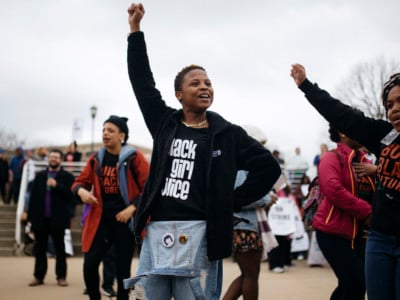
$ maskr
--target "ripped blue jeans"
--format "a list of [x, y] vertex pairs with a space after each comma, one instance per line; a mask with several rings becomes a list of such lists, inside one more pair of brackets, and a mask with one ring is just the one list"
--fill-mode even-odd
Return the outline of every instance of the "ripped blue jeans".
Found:
[[164, 299], [185, 300], [191, 299], [202, 300], [216, 300], [220, 298], [222, 283], [222, 261], [209, 261], [207, 257], [206, 226], [206, 221], [159, 221], [149, 223], [146, 228], [147, 233], [142, 246], [137, 273], [135, 277], [124, 280], [125, 289], [135, 287], [133, 292], [136, 299], [164, 300]]

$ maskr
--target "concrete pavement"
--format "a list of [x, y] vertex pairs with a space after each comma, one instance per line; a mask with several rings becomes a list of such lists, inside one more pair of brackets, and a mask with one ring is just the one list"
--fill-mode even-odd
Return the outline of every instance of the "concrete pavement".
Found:
[[[49, 299], [64, 300], [86, 300], [89, 298], [81, 293], [84, 287], [82, 275], [82, 257], [73, 257], [68, 259], [68, 287], [61, 287], [57, 286], [54, 272], [54, 266], [55, 260], [49, 257], [49, 267], [47, 276], [44, 285], [35, 287], [28, 287], [28, 284], [32, 279], [34, 260], [32, 257], [0, 257], [0, 300], [12, 299], [13, 300], [45, 300]], [[307, 266], [305, 261], [299, 261], [293, 260], [296, 266], [292, 267], [289, 271], [281, 274], [272, 273], [268, 271], [268, 263], [263, 262], [261, 267], [260, 282], [260, 294], [259, 299], [302, 300], [318, 300], [329, 299], [330, 294], [336, 285], [336, 279], [332, 271], [329, 267], [319, 268], [311, 268]], [[224, 271], [223, 294], [228, 287], [231, 281], [239, 274], [239, 270], [236, 264], [230, 259], [224, 260]], [[132, 267], [132, 274], [134, 274], [138, 260], [135, 257]]]

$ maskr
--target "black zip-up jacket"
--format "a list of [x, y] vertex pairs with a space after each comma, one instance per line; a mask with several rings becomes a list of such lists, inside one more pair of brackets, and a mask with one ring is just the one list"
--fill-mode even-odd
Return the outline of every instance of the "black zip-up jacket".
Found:
[[[56, 180], [57, 184], [54, 188], [51, 189], [51, 207], [52, 213], [51, 224], [54, 229], [62, 230], [70, 227], [71, 218], [73, 214], [74, 203], [74, 198], [70, 189], [74, 180], [74, 176], [70, 173], [61, 168], [54, 179]], [[30, 195], [28, 214], [29, 221], [31, 221], [33, 230], [41, 230], [45, 225], [45, 197], [47, 190], [47, 178], [48, 169], [46, 169], [37, 173], [33, 182]]]
[[[207, 118], [209, 123], [210, 141], [209, 157], [206, 168], [207, 172], [206, 185], [206, 209], [208, 257], [211, 261], [230, 256], [232, 245], [233, 212], [261, 198], [268, 193], [280, 175], [280, 167], [269, 151], [258, 142], [252, 138], [240, 127], [230, 123], [214, 112], [207, 111]], [[144, 228], [159, 195], [166, 176], [166, 164], [170, 147], [182, 116], [182, 111], [167, 106], [156, 87], [150, 67], [143, 32], [136, 32], [129, 35], [128, 40], [128, 67], [131, 84], [148, 128], [153, 138], [153, 152], [150, 167], [150, 171], [136, 216], [135, 232], [138, 237]], [[236, 174], [239, 169], [250, 171], [247, 179], [242, 185], [234, 189]]]
[[[385, 233], [400, 236], [400, 138], [399, 132], [393, 132], [394, 128], [390, 123], [384, 120], [379, 120], [367, 117], [360, 111], [356, 110], [349, 106], [330, 96], [329, 93], [319, 88], [317, 84], [313, 84], [307, 79], [298, 87], [304, 92], [306, 97], [322, 116], [336, 128], [352, 139], [356, 140], [366, 147], [378, 157], [378, 163], [377, 178], [379, 182], [374, 196], [371, 220], [371, 229]], [[395, 139], [384, 144], [383, 140], [389, 133], [393, 133]]]

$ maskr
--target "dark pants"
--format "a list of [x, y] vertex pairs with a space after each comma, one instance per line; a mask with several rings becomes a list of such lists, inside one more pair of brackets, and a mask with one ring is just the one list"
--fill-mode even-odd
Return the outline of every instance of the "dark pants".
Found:
[[114, 281], [116, 277], [115, 268], [115, 247], [113, 244], [106, 252], [105, 256], [104, 256], [102, 261], [103, 265], [103, 281], [102, 288], [105, 289], [110, 289], [113, 287]]
[[46, 225], [43, 229], [39, 230], [34, 230], [35, 237], [35, 241], [34, 252], [35, 258], [34, 275], [38, 280], [43, 280], [47, 272], [47, 253], [48, 239], [50, 235], [53, 240], [54, 244], [56, 260], [55, 271], [57, 279], [66, 278], [67, 267], [66, 260], [65, 246], [64, 241], [64, 236], [65, 232], [64, 229], [56, 229], [52, 228], [50, 219], [46, 219]]
[[97, 300], [101, 299], [99, 288], [99, 266], [107, 251], [113, 244], [115, 248], [115, 263], [118, 288], [117, 295], [117, 300], [126, 300], [129, 298], [127, 289], [126, 291], [123, 286], [123, 279], [131, 277], [131, 267], [134, 245], [134, 237], [127, 224], [118, 222], [114, 219], [105, 221], [107, 220], [102, 219], [91, 246], [89, 252], [85, 253], [83, 269], [85, 283], [89, 296], [91, 300]]
[[13, 179], [12, 183], [11, 183], [9, 192], [7, 200], [7, 203], [11, 203], [12, 199], [16, 205], [18, 202], [19, 195], [20, 191], [21, 180], [19, 179]]
[[334, 300], [338, 299], [343, 300], [361, 300], [365, 298], [366, 288], [364, 270], [364, 260], [352, 247], [350, 241], [338, 236], [324, 233], [317, 230], [316, 235], [318, 244], [323, 254], [333, 270], [338, 280], [338, 285], [332, 294], [330, 299]]
[[6, 180], [0, 179], [0, 194], [4, 203], [6, 203]]
[[291, 240], [287, 237], [289, 236], [281, 236], [275, 235], [275, 237], [279, 245], [279, 246], [271, 250], [268, 254], [269, 269], [271, 270], [277, 267], [291, 266]]

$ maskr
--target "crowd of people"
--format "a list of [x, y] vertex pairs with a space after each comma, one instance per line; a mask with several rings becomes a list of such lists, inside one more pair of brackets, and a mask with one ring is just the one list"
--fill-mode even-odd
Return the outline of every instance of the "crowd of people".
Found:
[[[135, 97], [153, 141], [152, 157], [149, 163], [142, 152], [127, 144], [129, 133], [126, 117], [112, 115], [104, 121], [102, 131], [103, 146], [88, 158], [81, 173], [76, 177], [60, 165], [62, 161], [71, 162], [83, 160], [74, 140], [66, 151], [37, 149], [37, 153], [18, 147], [10, 161], [4, 157], [4, 150], [0, 148], [0, 193], [4, 204], [18, 203], [23, 166], [35, 160], [46, 161], [47, 167], [38, 173], [31, 166], [28, 171], [29, 184], [22, 221], [30, 222], [35, 236], [33, 280], [28, 285], [32, 287], [43, 285], [47, 271], [47, 251], [49, 238], [53, 240], [56, 262], [55, 273], [58, 286], [67, 287], [67, 258], [64, 239], [65, 230], [69, 228], [76, 203], [83, 204], [82, 235], [84, 293], [92, 300], [101, 300], [99, 265], [108, 261], [111, 285], [116, 281], [118, 290], [103, 294], [129, 300], [129, 292], [136, 299], [239, 299], [258, 299], [260, 264], [263, 260], [268, 261], [270, 272], [280, 274], [294, 266], [292, 259], [308, 257], [309, 233], [302, 222], [305, 201], [309, 195], [311, 184], [308, 161], [302, 156], [300, 147], [295, 148], [295, 155], [284, 161], [278, 149], [269, 150], [265, 145], [266, 139], [261, 139], [209, 109], [214, 101], [214, 88], [205, 68], [199, 65], [189, 65], [181, 69], [175, 77], [174, 86], [179, 109], [167, 105], [156, 85], [150, 65], [144, 33], [141, 26], [145, 11], [142, 4], [132, 3], [128, 9], [129, 29], [127, 59], [129, 77]], [[339, 281], [329, 299], [373, 300], [378, 299], [400, 299], [400, 73], [393, 74], [383, 86], [382, 101], [388, 120], [378, 120], [365, 116], [363, 112], [341, 102], [309, 80], [302, 64], [292, 64], [290, 75], [310, 103], [329, 123], [329, 137], [336, 145], [331, 149], [323, 142], [314, 160], [320, 193], [320, 202], [312, 221], [312, 230], [318, 246]], [[222, 296], [223, 259], [232, 256], [241, 271]], [[131, 275], [131, 266], [135, 245], [141, 249], [136, 274]], [[371, 161], [371, 152], [377, 160]]]
[[[24, 149], [24, 146], [19, 146], [14, 149], [14, 154], [12, 153], [13, 149], [8, 149], [0, 148], [0, 194], [2, 203], [6, 205], [11, 204], [17, 205], [19, 199], [19, 195], [21, 188], [22, 172], [25, 165], [27, 166], [27, 172], [28, 174], [27, 179], [30, 184], [33, 180], [36, 172], [34, 162], [48, 162], [49, 151], [46, 147], [28, 148]], [[72, 141], [64, 153], [60, 149], [63, 158], [62, 160], [66, 162], [78, 162], [82, 161], [82, 153], [78, 151], [78, 146], [76, 141]]]

